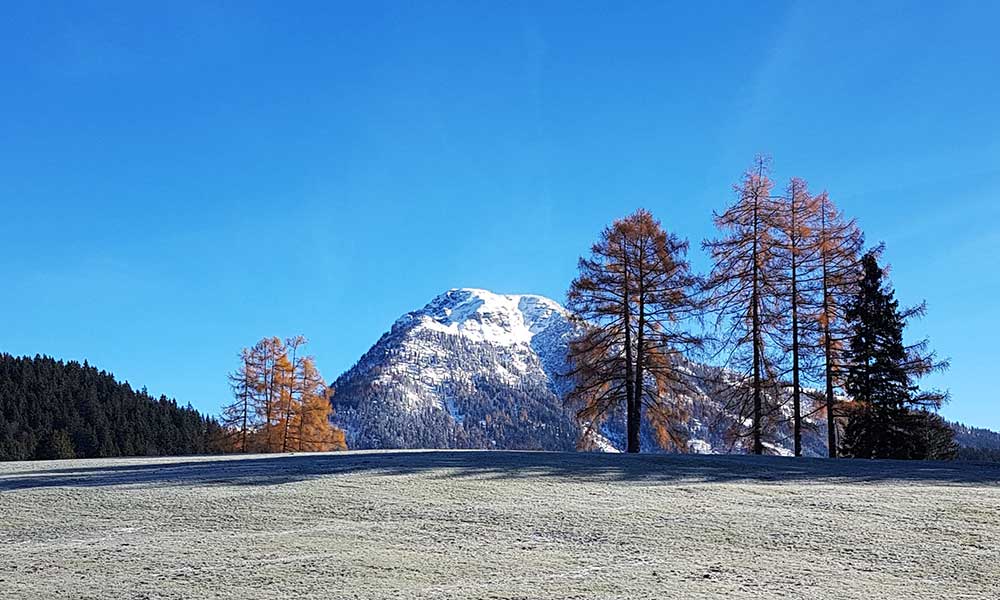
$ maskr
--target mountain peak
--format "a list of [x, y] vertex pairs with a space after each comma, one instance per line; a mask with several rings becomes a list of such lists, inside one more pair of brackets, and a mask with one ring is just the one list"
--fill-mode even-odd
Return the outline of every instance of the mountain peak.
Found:
[[566, 310], [555, 301], [538, 295], [500, 294], [477, 288], [454, 288], [439, 295], [422, 308], [403, 315], [356, 364], [334, 382], [336, 421], [346, 431], [350, 447], [451, 447], [573, 450], [579, 430], [571, 411], [560, 400], [571, 384], [565, 358], [575, 327]]
[[543, 296], [522, 294], [498, 294], [488, 290], [476, 288], [453, 288], [436, 297], [422, 309], [408, 313], [396, 322], [394, 328], [407, 328], [422, 327], [430, 330], [464, 337], [472, 341], [506, 345], [530, 343], [534, 337], [556, 324], [565, 323], [569, 314], [559, 303]]

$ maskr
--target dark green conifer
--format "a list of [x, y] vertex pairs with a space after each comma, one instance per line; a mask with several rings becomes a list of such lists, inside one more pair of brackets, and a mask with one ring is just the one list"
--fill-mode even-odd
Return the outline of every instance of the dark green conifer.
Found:
[[[926, 341], [908, 347], [903, 342], [903, 332], [907, 318], [924, 313], [924, 305], [908, 310], [900, 310], [894, 291], [884, 280], [884, 273], [877, 260], [877, 251], [871, 251], [862, 258], [863, 273], [858, 285], [858, 291], [846, 314], [852, 327], [845, 389], [853, 404], [845, 431], [842, 449], [843, 455], [864, 458], [935, 458], [938, 454], [947, 455], [948, 442], [941, 439], [942, 430], [924, 410], [940, 407], [946, 396], [936, 392], [921, 392], [915, 382], [917, 378], [933, 370], [947, 367], [946, 363], [936, 361], [933, 354], [926, 353]], [[931, 452], [931, 446], [942, 448], [940, 452]]]

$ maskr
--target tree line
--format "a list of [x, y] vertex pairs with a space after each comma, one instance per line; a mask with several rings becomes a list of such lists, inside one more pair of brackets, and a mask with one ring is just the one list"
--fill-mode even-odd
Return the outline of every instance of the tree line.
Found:
[[948, 397], [943, 392], [919, 390], [918, 379], [947, 365], [928, 350], [927, 340], [905, 345], [902, 334], [908, 321], [924, 314], [924, 304], [901, 309], [887, 277], [882, 245], [868, 248], [857, 222], [843, 214], [825, 192], [812, 194], [804, 180], [793, 177], [779, 192], [771, 178], [768, 158], [758, 157], [734, 187], [733, 204], [713, 218], [720, 235], [701, 244], [713, 262], [707, 275], [695, 275], [687, 258], [688, 242], [667, 230], [644, 208], [608, 226], [579, 265], [579, 274], [568, 291], [568, 304], [584, 332], [570, 344], [571, 373], [577, 385], [568, 398], [585, 430], [584, 441], [599, 431], [611, 413], [625, 407], [628, 452], [640, 451], [640, 429], [645, 421], [664, 449], [687, 450], [683, 426], [693, 390], [685, 357], [697, 351], [726, 366], [718, 372], [726, 391], [727, 439], [732, 446], [756, 454], [777, 451], [779, 425], [791, 422], [793, 454], [801, 456], [803, 430], [825, 420], [829, 457], [952, 458], [957, 450], [950, 427], [934, 412]]
[[214, 419], [202, 415], [190, 406], [182, 406], [164, 396], [153, 398], [144, 389], [136, 391], [126, 382], [120, 384], [111, 374], [84, 363], [58, 361], [46, 356], [16, 357], [0, 353], [0, 460], [22, 460], [203, 454], [221, 451], [222, 430]]
[[330, 401], [333, 393], [316, 368], [314, 357], [304, 355], [305, 338], [298, 336], [284, 340], [274, 337], [265, 338], [240, 353], [241, 366], [229, 376], [235, 400], [223, 409], [221, 419], [207, 416], [164, 396], [153, 398], [145, 389], [134, 391], [127, 382], [118, 382], [111, 374], [84, 363], [59, 361], [45, 356], [18, 357], [0, 353], [0, 460], [24, 460], [204, 454], [235, 452], [327, 451], [346, 448], [344, 432], [332, 425], [333, 408]]
[[325, 383], [316, 366], [314, 357], [305, 355], [304, 348], [307, 342], [301, 335], [283, 340], [277, 337], [266, 337], [240, 352], [240, 367], [228, 376], [234, 400], [223, 408], [221, 422], [225, 432], [227, 450], [235, 452], [267, 452], [322, 451], [346, 449], [344, 432], [332, 425], [333, 409], [331, 403], [334, 390]]

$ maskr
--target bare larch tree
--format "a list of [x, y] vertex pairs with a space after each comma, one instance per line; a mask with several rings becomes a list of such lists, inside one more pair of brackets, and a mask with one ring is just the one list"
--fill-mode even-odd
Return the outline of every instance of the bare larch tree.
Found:
[[[730, 397], [726, 407], [735, 415], [731, 435], [736, 440], [751, 439], [750, 452], [763, 454], [765, 430], [772, 425], [774, 416], [779, 412], [780, 388], [776, 383], [779, 377], [777, 366], [765, 342], [767, 337], [776, 330], [781, 317], [776, 312], [774, 299], [778, 293], [773, 229], [778, 210], [776, 199], [771, 196], [772, 184], [768, 172], [768, 160], [760, 155], [734, 188], [737, 201], [723, 213], [714, 215], [715, 226], [725, 235], [721, 239], [703, 241], [703, 246], [712, 256], [713, 266], [705, 287], [707, 301], [716, 315], [717, 330], [722, 332], [716, 340], [720, 352], [729, 353], [725, 361], [728, 368], [721, 372], [740, 380], [730, 382]], [[751, 429], [747, 433], [745, 423], [749, 420]]]
[[850, 328], [846, 318], [846, 310], [856, 291], [861, 272], [860, 260], [864, 242], [863, 234], [853, 219], [846, 219], [829, 198], [825, 191], [816, 196], [818, 214], [815, 243], [819, 268], [819, 309], [816, 314], [822, 356], [825, 406], [828, 441], [828, 456], [834, 459], [837, 455], [838, 439], [837, 389], [841, 389], [846, 370], [845, 357]]
[[682, 399], [685, 379], [678, 370], [685, 350], [700, 345], [701, 339], [690, 331], [689, 322], [698, 309], [697, 282], [686, 259], [687, 242], [667, 233], [648, 211], [640, 209], [634, 214], [616, 221], [602, 232], [601, 239], [592, 247], [590, 257], [579, 260], [580, 275], [572, 282], [567, 303], [584, 329], [582, 335], [571, 343], [569, 356], [576, 385], [567, 400], [579, 406], [578, 417], [585, 426], [584, 440], [589, 440], [614, 409], [624, 405], [626, 410], [626, 452], [640, 452], [643, 408], [660, 446], [686, 451], [682, 426], [686, 420], [685, 404]]
[[785, 196], [779, 200], [775, 223], [776, 243], [775, 256], [778, 287], [777, 314], [783, 316], [777, 342], [790, 358], [792, 400], [793, 450], [795, 456], [802, 456], [803, 404], [803, 381], [819, 352], [819, 338], [813, 325], [818, 308], [819, 256], [817, 225], [820, 214], [818, 201], [809, 194], [806, 182], [798, 178], [791, 178]]

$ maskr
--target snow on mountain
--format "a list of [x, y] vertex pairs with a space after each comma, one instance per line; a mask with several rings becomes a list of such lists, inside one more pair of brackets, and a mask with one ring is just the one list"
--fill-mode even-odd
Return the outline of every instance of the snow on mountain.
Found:
[[572, 329], [567, 312], [558, 303], [537, 295], [502, 295], [479, 289], [451, 289], [421, 309], [402, 316], [356, 364], [335, 382], [337, 422], [346, 429], [351, 447], [492, 447], [573, 450], [578, 430], [569, 411], [562, 406], [561, 396], [567, 389], [565, 356]]
[[506, 345], [530, 343], [533, 337], [550, 326], [568, 318], [568, 313], [556, 302], [540, 296], [526, 295], [502, 295], [479, 289], [465, 288], [451, 290], [436, 298], [422, 310], [406, 314], [393, 325], [405, 327], [414, 323], [432, 330], [455, 335], [460, 335], [472, 341]]
[[[562, 400], [573, 384], [566, 376], [568, 343], [576, 331], [567, 310], [553, 300], [538, 295], [503, 295], [480, 289], [464, 288], [446, 291], [421, 309], [402, 315], [362, 358], [335, 382], [335, 420], [347, 433], [350, 448], [405, 448], [428, 447], [572, 450], [575, 446], [581, 429]], [[685, 365], [691, 378], [690, 392], [677, 400], [689, 404], [689, 450], [702, 453], [728, 450], [721, 430], [727, 416], [704, 380], [711, 368], [691, 362]], [[598, 449], [612, 451], [623, 446], [622, 414], [611, 417], [600, 439], [592, 440]], [[651, 433], [643, 431], [643, 449], [655, 448]], [[807, 440], [807, 448], [821, 443], [818, 435]], [[786, 447], [775, 445], [774, 452], [785, 453]]]

